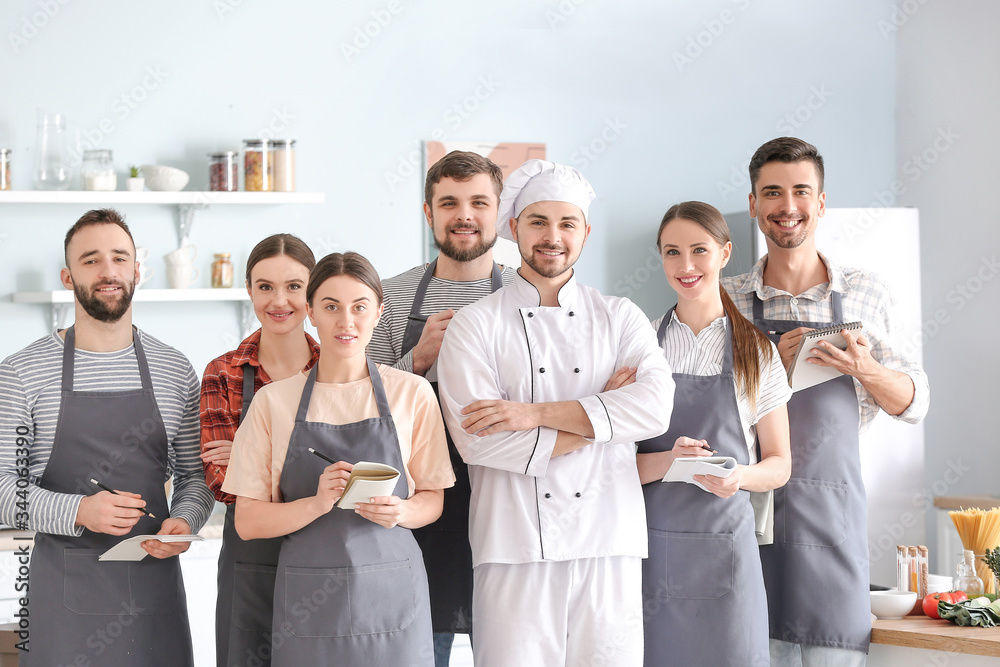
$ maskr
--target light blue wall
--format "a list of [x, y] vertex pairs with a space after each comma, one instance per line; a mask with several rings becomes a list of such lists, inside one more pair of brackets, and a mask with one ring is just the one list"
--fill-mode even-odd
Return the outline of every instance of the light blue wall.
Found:
[[[0, 145], [14, 149], [15, 189], [30, 189], [38, 107], [63, 113], [92, 136], [106, 118], [115, 128], [98, 143], [114, 150], [116, 164], [165, 163], [187, 169], [195, 190], [206, 187], [205, 152], [231, 148], [272, 124], [287, 123], [277, 134], [298, 140], [299, 190], [326, 192], [325, 206], [219, 207], [197, 214], [192, 241], [200, 248], [203, 275], [213, 252], [230, 251], [239, 265], [257, 240], [274, 231], [293, 231], [320, 253], [354, 248], [370, 257], [385, 276], [417, 264], [421, 245], [419, 142], [439, 128], [445, 139], [546, 141], [550, 157], [583, 168], [600, 195], [591, 212], [595, 227], [579, 271], [584, 281], [633, 298], [653, 316], [669, 303], [659, 272], [642, 269], [658, 219], [670, 204], [682, 199], [705, 199], [729, 213], [745, 211], [745, 164], [754, 147], [770, 137], [792, 131], [816, 143], [828, 158], [830, 205], [864, 207], [895, 172], [895, 47], [893, 35], [883, 36], [877, 23], [891, 12], [888, 0], [818, 4], [774, 0], [679, 3], [515, 0], [503, 3], [385, 1], [266, 3], [259, 0], [157, 3], [5, 1], [0, 20]], [[10, 304], [10, 291], [57, 288], [62, 235], [86, 206], [0, 206], [0, 357], [13, 352], [49, 330], [44, 308]], [[137, 304], [136, 323], [186, 352], [198, 368], [236, 342], [235, 306]], [[165, 287], [162, 255], [176, 246], [172, 208], [164, 206], [124, 207], [139, 243], [154, 249], [154, 287]], [[356, 38], [363, 49], [346, 55], [344, 48]], [[372, 32], [367, 45], [357, 35]]]

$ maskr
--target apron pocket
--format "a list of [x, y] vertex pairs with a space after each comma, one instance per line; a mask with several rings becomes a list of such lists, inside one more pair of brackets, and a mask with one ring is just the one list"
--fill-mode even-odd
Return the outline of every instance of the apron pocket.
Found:
[[292, 635], [299, 637], [336, 637], [394, 632], [404, 629], [413, 621], [416, 613], [416, 594], [411, 563], [407, 561], [343, 568], [313, 568], [285, 567], [285, 622], [290, 626]]
[[270, 632], [272, 627], [274, 585], [277, 567], [271, 566], [236, 562], [234, 566], [233, 597], [231, 618], [234, 625], [243, 630], [258, 632]]
[[846, 515], [848, 502], [848, 489], [845, 483], [799, 478], [788, 480], [784, 488], [784, 539], [786, 543], [808, 546], [829, 547], [837, 546], [846, 539]]
[[128, 562], [129, 580], [134, 602], [134, 614], [138, 616], [150, 616], [170, 614], [181, 605], [186, 615], [186, 602], [178, 556], [167, 559], [157, 559], [149, 555], [140, 562]]
[[129, 611], [130, 593], [128, 562], [99, 562], [98, 558], [106, 550], [98, 549], [64, 549], [63, 603], [66, 608], [78, 614], [87, 614], [110, 615]]
[[689, 533], [649, 530], [649, 556], [643, 563], [643, 595], [648, 598], [671, 599], [718, 599], [729, 593], [733, 586], [735, 562], [734, 553], [734, 537], [732, 533]]

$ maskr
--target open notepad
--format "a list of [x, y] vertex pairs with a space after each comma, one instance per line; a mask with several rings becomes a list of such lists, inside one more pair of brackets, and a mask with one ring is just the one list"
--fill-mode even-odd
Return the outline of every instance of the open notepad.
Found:
[[726, 456], [713, 456], [711, 457], [684, 457], [675, 459], [661, 481], [666, 482], [686, 482], [697, 486], [706, 492], [710, 492], [705, 486], [693, 479], [694, 475], [712, 475], [723, 478], [730, 476], [735, 469], [737, 463], [735, 458]]
[[147, 540], [158, 540], [164, 543], [202, 541], [203, 537], [199, 535], [189, 534], [172, 534], [168, 535], [140, 535], [131, 537], [121, 541], [106, 551], [99, 557], [99, 561], [140, 561], [150, 554], [141, 548], [141, 543]]
[[810, 331], [803, 335], [792, 362], [788, 370], [788, 380], [793, 392], [802, 390], [838, 377], [843, 374], [834, 368], [812, 364], [805, 361], [810, 357], [816, 357], [811, 352], [820, 341], [827, 341], [839, 349], [844, 350], [847, 344], [840, 332], [844, 330], [861, 331], [863, 324], [859, 321]]
[[399, 477], [400, 472], [391, 466], [379, 463], [360, 461], [353, 466], [350, 476], [346, 484], [344, 493], [335, 506], [344, 509], [354, 509], [356, 502], [367, 503], [371, 497], [392, 495]]

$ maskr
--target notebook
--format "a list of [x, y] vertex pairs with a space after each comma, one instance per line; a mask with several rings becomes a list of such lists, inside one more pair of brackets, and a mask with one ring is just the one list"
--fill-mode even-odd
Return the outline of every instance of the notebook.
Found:
[[666, 482], [686, 482], [697, 486], [703, 490], [711, 493], [705, 486], [693, 479], [693, 475], [704, 474], [725, 478], [731, 475], [737, 464], [735, 458], [726, 456], [712, 456], [708, 457], [683, 457], [675, 459], [661, 481]]
[[393, 495], [397, 480], [400, 474], [398, 470], [386, 464], [361, 461], [354, 465], [342, 496], [336, 504], [338, 508], [353, 510], [357, 502], [368, 503], [372, 497]]
[[141, 547], [141, 543], [147, 540], [157, 540], [165, 543], [203, 541], [203, 536], [191, 534], [164, 534], [162, 535], [139, 535], [124, 539], [99, 556], [99, 561], [141, 561], [149, 554]]
[[808, 388], [835, 378], [843, 374], [834, 368], [815, 365], [808, 363], [806, 359], [815, 355], [811, 354], [811, 350], [821, 341], [827, 341], [842, 350], [846, 349], [847, 344], [840, 332], [844, 330], [856, 331], [860, 333], [863, 325], [860, 321], [813, 330], [803, 335], [787, 374], [789, 383], [794, 392]]

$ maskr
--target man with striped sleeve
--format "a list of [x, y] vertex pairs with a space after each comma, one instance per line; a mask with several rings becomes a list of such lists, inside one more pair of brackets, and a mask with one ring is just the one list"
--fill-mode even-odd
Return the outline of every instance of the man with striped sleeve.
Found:
[[[132, 326], [131, 301], [139, 271], [132, 235], [118, 211], [101, 209], [88, 212], [67, 232], [61, 283], [75, 294], [75, 324], [68, 329], [51, 333], [0, 363], [0, 522], [36, 532], [28, 577], [28, 642], [20, 663], [29, 667], [72, 664], [133, 665], [143, 661], [180, 666], [193, 665], [192, 646], [178, 556], [190, 543], [144, 540], [141, 547], [153, 557], [136, 562], [98, 562], [99, 555], [125, 538], [138, 535], [194, 533], [206, 522], [215, 500], [204, 482], [199, 455], [199, 382], [193, 369], [184, 355]], [[173, 498], [168, 507], [164, 483], [173, 476]]]
[[[383, 282], [385, 310], [369, 346], [369, 356], [375, 361], [428, 377], [437, 393], [436, 360], [446, 328], [456, 311], [512, 282], [516, 268], [499, 266], [493, 261], [499, 195], [504, 184], [501, 169], [488, 159], [472, 152], [453, 151], [432, 166], [426, 176], [424, 214], [440, 256], [428, 265], [422, 264]], [[429, 581], [437, 667], [448, 666], [454, 633], [471, 633], [472, 560], [468, 537], [468, 514], [471, 491], [467, 469], [449, 436], [449, 452], [457, 480], [455, 486], [445, 491], [444, 513], [438, 521], [414, 533], [423, 552]]]

